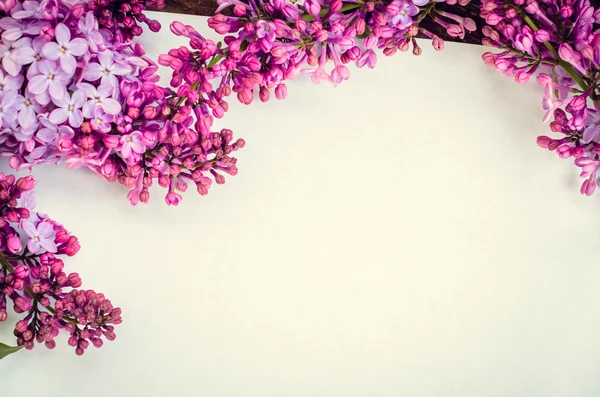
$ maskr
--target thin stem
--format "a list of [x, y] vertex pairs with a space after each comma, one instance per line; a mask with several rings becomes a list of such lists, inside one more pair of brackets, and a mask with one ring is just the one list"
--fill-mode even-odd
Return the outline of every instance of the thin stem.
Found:
[[[185, 101], [188, 98], [184, 97], [180, 97], [179, 101], [177, 102], [176, 107], [180, 107]], [[190, 90], [195, 90], [197, 87], [199, 83], [198, 80], [191, 85]]]
[[[346, 4], [341, 8], [339, 12], [344, 13], [342, 12], [353, 10], [358, 8], [361, 7], [361, 4], [353, 3], [349, 3], [351, 4]], [[326, 16], [330, 9], [329, 7], [323, 7], [319, 13], [319, 17], [323, 18], [324, 17]], [[307, 14], [302, 15], [302, 19], [306, 21], [313, 21], [315, 18], [315, 16], [307, 13]]]
[[[549, 42], [545, 42], [544, 45], [556, 59], [558, 61], [558, 65], [562, 67], [574, 80], [584, 91], [588, 89], [587, 85], [582, 78], [572, 66], [568, 63], [562, 60], [559, 55], [557, 51]], [[526, 14], [521, 11], [519, 12], [531, 29], [535, 32], [539, 29], [531, 18]]]
[[417, 20], [417, 23], [422, 21], [425, 18], [434, 10], [436, 2], [431, 2], [423, 11], [419, 16]]
[[[29, 285], [25, 285], [24, 288], [28, 295], [50, 312], [53, 314], [56, 314], [56, 311], [52, 307], [43, 305], [37, 298], [37, 293], [36, 295]], [[13, 273], [14, 269], [9, 263], [7, 259], [4, 254], [0, 251], [0, 264], [5, 268], [11, 273]], [[71, 323], [75, 325], [79, 325], [77, 320], [67, 317], [63, 317], [62, 319]]]

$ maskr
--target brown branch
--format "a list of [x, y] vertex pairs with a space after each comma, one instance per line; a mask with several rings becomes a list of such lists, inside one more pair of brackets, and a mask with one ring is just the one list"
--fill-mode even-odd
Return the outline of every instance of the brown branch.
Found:
[[[166, 0], [166, 5], [164, 9], [155, 11], [159, 11], [184, 14], [208, 16], [214, 15], [217, 5], [216, 0]], [[422, 22], [421, 26], [444, 39], [448, 41], [459, 41], [472, 44], [481, 44], [481, 40], [482, 36], [480, 31], [468, 33], [464, 40], [453, 38], [448, 36], [443, 28], [432, 21], [427, 20]], [[483, 26], [484, 22], [479, 16], [480, 0], [474, 0], [467, 7], [455, 6], [439, 5], [435, 7], [441, 10], [445, 9], [450, 10], [454, 13], [462, 16], [472, 18], [476, 23], [478, 27]], [[594, 0], [594, 2], [600, 2], [600, 0]]]

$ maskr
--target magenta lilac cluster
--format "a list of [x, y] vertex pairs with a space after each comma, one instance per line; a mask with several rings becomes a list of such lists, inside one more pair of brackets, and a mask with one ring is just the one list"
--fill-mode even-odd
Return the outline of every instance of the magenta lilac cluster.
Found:
[[[209, 128], [213, 117], [221, 118], [228, 107], [224, 98], [234, 92], [241, 103], [250, 104], [256, 96], [263, 102], [270, 100], [273, 91], [278, 100], [287, 96], [286, 81], [307, 73], [315, 84], [326, 80], [335, 85], [349, 78], [348, 63], [353, 62], [360, 67], [376, 65], [376, 49], [382, 50], [385, 55], [391, 55], [399, 51], [408, 51], [411, 47], [414, 54], [419, 55], [422, 51], [415, 39], [419, 33], [431, 38], [435, 50], [442, 50], [443, 40], [418, 24], [425, 18], [430, 18], [444, 28], [450, 35], [464, 37], [465, 31], [472, 31], [476, 28], [473, 20], [435, 9], [436, 3], [428, 0], [396, 0], [381, 2], [344, 2], [340, 0], [289, 2], [283, 0], [263, 1], [219, 0], [218, 12], [229, 7], [234, 16], [218, 14], [208, 20], [209, 27], [225, 36], [223, 42], [216, 43], [205, 38], [192, 27], [178, 22], [171, 24], [171, 32], [189, 38], [191, 48], [179, 47], [160, 57], [159, 63], [174, 70], [171, 84], [201, 118], [205, 119], [205, 128]], [[448, 4], [456, 4], [456, 0], [447, 0]], [[460, 5], [466, 5], [469, 1], [461, 0]]]
[[10, 318], [7, 312], [9, 302], [19, 318], [14, 329], [17, 345], [33, 350], [36, 343], [42, 343], [51, 350], [56, 344], [55, 339], [62, 329], [69, 334], [68, 344], [74, 347], [77, 354], [81, 355], [90, 344], [101, 348], [104, 339], [115, 340], [114, 326], [121, 323], [121, 310], [114, 307], [104, 295], [90, 290], [78, 290], [82, 283], [78, 273], [65, 273], [63, 257], [76, 255], [80, 248], [78, 240], [61, 225], [44, 214], [33, 211], [35, 206], [35, 197], [33, 191], [35, 180], [30, 176], [18, 178], [0, 173], [0, 281], [0, 323]]
[[589, 0], [570, 1], [566, 0], [548, 0], [539, 2], [534, 0], [514, 0], [510, 2], [487, 0], [482, 3], [482, 14], [488, 25], [482, 29], [485, 36], [484, 44], [498, 47], [501, 52], [483, 54], [485, 62], [520, 83], [525, 83], [535, 74], [538, 83], [544, 88], [543, 108], [546, 112], [544, 121], [551, 120], [550, 128], [558, 137], [539, 136], [537, 140], [538, 146], [555, 152], [562, 159], [573, 158], [575, 165], [581, 168], [581, 177], [585, 178], [580, 190], [582, 194], [589, 195], [593, 194], [599, 182], [596, 175], [600, 164], [600, 97], [598, 68], [600, 64], [600, 8], [591, 4]]
[[226, 129], [216, 132], [200, 128], [203, 124], [172, 90], [158, 86], [157, 65], [145, 56], [142, 46], [126, 40], [140, 32], [127, 21], [134, 17], [153, 26], [153, 21], [141, 16], [141, 2], [98, 1], [70, 6], [65, 0], [48, 2], [26, 1], [17, 3], [0, 22], [0, 153], [11, 157], [10, 166], [19, 169], [41, 163], [65, 161], [73, 168], [86, 166], [108, 181], [117, 181], [128, 188], [130, 203], [148, 202], [150, 196], [149, 187], [155, 183], [166, 189], [165, 201], [176, 206], [190, 183], [202, 194], [206, 193], [212, 182], [224, 183], [223, 173], [237, 174], [236, 160], [230, 153], [244, 146], [244, 140], [233, 141], [232, 131]]

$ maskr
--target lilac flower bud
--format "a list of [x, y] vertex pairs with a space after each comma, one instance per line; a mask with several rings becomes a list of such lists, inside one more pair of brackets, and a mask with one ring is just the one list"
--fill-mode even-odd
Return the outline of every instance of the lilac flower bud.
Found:
[[21, 313], [25, 312], [31, 309], [31, 301], [20, 296], [13, 300], [15, 313], [16, 312]]
[[83, 137], [80, 142], [80, 146], [84, 149], [88, 150], [93, 148], [95, 143], [95, 140], [93, 136], [88, 135]]
[[174, 21], [169, 26], [172, 33], [178, 36], [183, 36], [187, 37], [189, 34], [188, 28], [182, 23], [178, 21]]
[[82, 282], [80, 276], [76, 273], [73, 273], [69, 274], [67, 283], [70, 287], [74, 288], [78, 288], [81, 286]]
[[17, 2], [16, 0], [0, 0], [0, 10], [3, 11], [8, 12], [14, 8], [16, 6]]
[[321, 6], [320, 5], [317, 1], [311, 0], [306, 0], [304, 3], [304, 7], [308, 13], [314, 15], [314, 16], [318, 16], [321, 10]]
[[566, 43], [564, 43], [559, 46], [558, 54], [559, 53], [560, 58], [566, 61], [567, 62], [571, 62], [574, 58], [574, 52], [570, 45]]
[[504, 58], [499, 58], [494, 61], [493, 66], [496, 70], [500, 72], [504, 72], [511, 66], [511, 62]]
[[42, 12], [42, 17], [47, 20], [51, 20], [56, 19], [56, 18], [58, 14], [58, 6], [56, 2], [56, 0], [43, 0], [40, 5], [40, 8]]
[[586, 100], [587, 99], [582, 96], [576, 96], [571, 99], [568, 106], [574, 111], [577, 112], [582, 110], [587, 107], [586, 106]]
[[596, 188], [596, 182], [594, 181], [590, 181], [589, 179], [584, 181], [581, 187], [580, 192], [585, 195], [590, 196], [593, 194]]
[[266, 102], [268, 101], [270, 97], [270, 93], [269, 89], [263, 86], [261, 86], [259, 92], [259, 97], [262, 102]]
[[143, 189], [139, 194], [139, 199], [141, 203], [147, 204], [149, 201], [150, 196], [149, 192], [146, 187], [144, 191]]
[[357, 46], [352, 47], [352, 48], [345, 52], [352, 61], [357, 60], [362, 54], [362, 53], [361, 49]]
[[564, 4], [560, 9], [560, 14], [562, 18], [567, 19], [571, 17], [574, 13], [574, 8], [569, 4]]
[[493, 13], [489, 13], [491, 14], [486, 15], [485, 20], [488, 25], [495, 26], [501, 21], [502, 21], [503, 18], [499, 16], [500, 15]]
[[403, 52], [405, 52], [409, 50], [410, 48], [410, 44], [408, 40], [406, 39], [405, 39], [400, 43], [399, 44], [398, 49]]
[[165, 198], [165, 202], [169, 205], [177, 206], [181, 200], [183, 198], [177, 193], [173, 192], [169, 192], [166, 196]]
[[526, 3], [525, 11], [530, 14], [534, 15], [538, 13], [539, 11], [539, 4], [534, 0], [527, 0]]
[[36, 183], [35, 179], [31, 176], [20, 177], [16, 182], [16, 187], [20, 190], [24, 192], [30, 191], [35, 187]]
[[449, 24], [446, 28], [446, 30], [449, 36], [454, 37], [461, 37], [461, 39], [464, 35], [464, 31], [460, 25], [453, 24]]
[[[369, 49], [374, 48], [377, 44], [378, 40], [379, 39], [374, 36], [370, 36], [364, 39], [363, 44], [366, 49]], [[353, 43], [355, 42], [351, 41], [350, 45], [345, 48], [351, 47], [355, 44]]]
[[575, 147], [573, 148], [572, 149], [572, 154], [575, 159], [577, 159], [581, 158], [584, 154], [584, 150], [580, 147]]
[[30, 272], [28, 267], [24, 265], [20, 265], [16, 267], [15, 268], [13, 274], [16, 278], [20, 279], [24, 279], [28, 277]]
[[280, 84], [276, 87], [275, 92], [276, 98], [279, 100], [285, 99], [287, 95], [287, 86], [284, 84]]
[[522, 70], [518, 72], [517, 72], [515, 76], [515, 81], [520, 84], [525, 84], [528, 82], [532, 75], [532, 73], [526, 70]]
[[498, 5], [495, 1], [491, 0], [487, 1], [482, 2], [482, 10], [488, 12], [495, 10], [498, 6]]
[[366, 23], [364, 19], [360, 18], [355, 22], [355, 26], [356, 34], [360, 35], [364, 33], [366, 28]]
[[593, 47], [587, 44], [585, 44], [580, 48], [580, 52], [585, 59], [592, 60], [593, 62], [594, 58], [594, 51]]
[[444, 48], [444, 41], [440, 38], [438, 36], [434, 36], [432, 42], [432, 43], [434, 50], [438, 51], [442, 51]]
[[248, 105], [253, 102], [253, 97], [252, 92], [247, 90], [243, 90], [243, 91], [238, 92], [237, 97], [240, 102], [244, 104]]
[[82, 4], [76, 4], [72, 6], [70, 12], [73, 18], [77, 19], [84, 15], [85, 10], [85, 6]]
[[542, 148], [547, 149], [549, 145], [553, 140], [550, 138], [546, 136], [538, 136], [536, 142], [538, 146]]
[[567, 158], [571, 157], [572, 153], [572, 149], [571, 148], [568, 144], [563, 144], [557, 148], [556, 152], [559, 157], [563, 159], [567, 159]]
[[[10, 236], [7, 240], [7, 246], [10, 252], [14, 254], [18, 253], [22, 248], [21, 241], [20, 243], [20, 239], [18, 236], [12, 235], [14, 236]], [[23, 277], [18, 277], [21, 278]]]
[[505, 18], [512, 19], [516, 18], [517, 14], [516, 10], [514, 8], [510, 8], [505, 11]]
[[547, 30], [542, 29], [538, 29], [534, 34], [535, 40], [539, 42], [540, 43], [544, 43], [550, 40], [550, 35]]
[[330, 12], [333, 13], [339, 12], [342, 8], [343, 4], [341, 0], [332, 0], [329, 6], [330, 8]]
[[160, 22], [156, 20], [152, 20], [148, 25], [150, 30], [153, 32], [159, 32], [161, 28], [161, 26]]

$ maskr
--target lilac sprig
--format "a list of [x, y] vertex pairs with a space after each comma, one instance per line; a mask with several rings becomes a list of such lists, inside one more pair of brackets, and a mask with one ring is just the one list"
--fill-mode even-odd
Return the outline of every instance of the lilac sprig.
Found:
[[8, 319], [7, 306], [10, 301], [14, 310], [21, 318], [16, 322], [14, 332], [18, 346], [23, 346], [28, 350], [33, 349], [36, 342], [52, 349], [56, 346], [55, 339], [63, 329], [70, 335], [68, 343], [75, 348], [76, 354], [81, 355], [90, 344], [101, 348], [104, 339], [115, 340], [114, 326], [121, 323], [121, 310], [112, 306], [111, 302], [102, 295], [90, 290], [78, 290], [82, 283], [78, 273], [65, 273], [62, 256], [74, 256], [80, 249], [78, 239], [72, 235], [60, 224], [42, 214], [34, 212], [35, 200], [32, 190], [36, 181], [30, 176], [17, 179], [13, 176], [0, 173], [0, 323]]
[[581, 168], [581, 177], [585, 178], [580, 190], [583, 195], [592, 195], [600, 181], [597, 177], [597, 171], [600, 166], [600, 90], [600, 75], [598, 71], [600, 64], [600, 8], [593, 6], [589, 0], [575, 2], [559, 0], [539, 2], [532, 0], [514, 0], [510, 2], [489, 0], [482, 3], [481, 14], [488, 24], [481, 30], [485, 36], [484, 44], [499, 48], [500, 52], [486, 52], [483, 57], [486, 63], [520, 83], [525, 83], [535, 76], [537, 81], [544, 89], [543, 108], [546, 112], [542, 121], [552, 120], [549, 126], [553, 132], [560, 134], [560, 138], [538, 137], [537, 142], [540, 147], [556, 152], [559, 157], [564, 159], [573, 158], [576, 166]]
[[[376, 48], [389, 56], [399, 51], [408, 51], [412, 45], [415, 56], [422, 52], [415, 39], [419, 33], [432, 37], [435, 50], [443, 49], [443, 40], [419, 25], [422, 20], [436, 15], [435, 20], [449, 31], [460, 35], [475, 29], [473, 20], [435, 9], [436, 3], [425, 0], [396, 0], [381, 2], [345, 3], [339, 0], [317, 2], [308, 0], [301, 4], [282, 0], [262, 1], [221, 0], [217, 12], [232, 6], [234, 16], [217, 15], [208, 19], [209, 27], [226, 37], [218, 43], [204, 37], [194, 28], [179, 22], [172, 23], [170, 29], [176, 35], [189, 38], [189, 47], [175, 48], [159, 57], [159, 64], [172, 68], [171, 91], [166, 93], [167, 101], [174, 107], [184, 106], [176, 111], [186, 123], [191, 123], [190, 115], [194, 115], [194, 129], [201, 138], [201, 146], [215, 151], [217, 161], [212, 163], [211, 173], [217, 183], [221, 182], [217, 169], [233, 175], [237, 172], [236, 163], [225, 157], [222, 161], [217, 153], [227, 153], [243, 146], [243, 140], [228, 147], [221, 147], [223, 142], [229, 142], [229, 133], [216, 135], [210, 131], [215, 118], [222, 118], [229, 108], [226, 98], [233, 94], [244, 104], [251, 104], [257, 94], [262, 102], [268, 101], [274, 92], [276, 99], [284, 99], [287, 94], [286, 82], [303, 74], [310, 75], [313, 82], [327, 81], [336, 85], [349, 78], [348, 63], [355, 62], [359, 67], [376, 65]], [[195, 180], [199, 192], [204, 193], [207, 185], [194, 176], [196, 171], [209, 168], [202, 155], [199, 160], [187, 160], [192, 167], [185, 166], [185, 178]], [[147, 116], [164, 113], [151, 106]], [[178, 163], [173, 172], [178, 176], [181, 168]], [[164, 157], [152, 161], [160, 165]], [[184, 141], [179, 131], [177, 141]], [[210, 149], [210, 142], [219, 144]], [[469, 0], [459, 2], [465, 6]]]
[[[224, 183], [223, 174], [237, 175], [236, 159], [230, 153], [244, 146], [244, 140], [232, 141], [231, 130], [215, 132], [202, 128], [202, 116], [180, 101], [171, 90], [158, 86], [157, 65], [146, 57], [141, 45], [124, 41], [137, 34], [137, 28], [128, 33], [119, 22], [128, 21], [130, 11], [139, 21], [147, 21], [138, 2], [99, 1], [70, 6], [65, 0], [51, 3], [30, 1], [19, 3], [9, 11], [10, 17], [0, 18], [0, 59], [0, 154], [10, 156], [9, 164], [18, 170], [39, 164], [65, 161], [71, 168], [88, 167], [108, 181], [116, 181], [130, 189], [128, 196], [133, 204], [149, 202], [150, 187], [155, 181], [166, 190], [165, 199], [168, 204], [177, 206], [189, 183], [194, 183], [199, 194], [206, 194], [211, 182]], [[115, 11], [109, 17], [102, 9]]]

